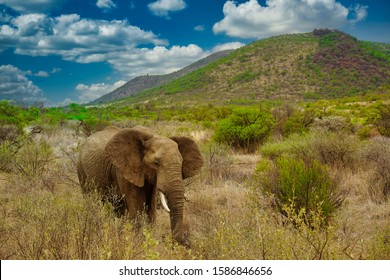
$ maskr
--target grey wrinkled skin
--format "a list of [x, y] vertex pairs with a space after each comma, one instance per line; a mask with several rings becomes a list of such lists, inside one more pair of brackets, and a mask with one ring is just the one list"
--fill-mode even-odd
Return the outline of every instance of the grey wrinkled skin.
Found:
[[128, 215], [131, 219], [135, 219], [145, 210], [150, 222], [154, 222], [156, 217], [156, 197], [159, 191], [165, 195], [168, 201], [172, 235], [174, 240], [183, 245], [188, 245], [188, 233], [183, 230], [184, 184], [183, 180], [199, 173], [203, 164], [203, 160], [197, 144], [188, 137], [163, 137], [155, 134], [148, 128], [140, 126], [123, 129], [115, 127], [109, 127], [88, 137], [81, 147], [77, 170], [82, 192], [87, 193], [92, 190], [97, 190], [102, 196], [103, 201], [111, 202], [119, 215]]

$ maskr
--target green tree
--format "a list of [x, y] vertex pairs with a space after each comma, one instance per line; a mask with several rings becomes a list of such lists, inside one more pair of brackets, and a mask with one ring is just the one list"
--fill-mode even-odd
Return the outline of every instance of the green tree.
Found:
[[264, 141], [269, 135], [275, 123], [274, 119], [270, 112], [265, 110], [250, 108], [242, 108], [238, 109], [235, 109], [231, 115], [227, 118], [222, 120], [219, 124], [215, 134], [215, 141], [222, 143], [227, 144], [235, 148], [243, 149], [249, 152], [254, 152], [258, 145]]
[[6, 101], [0, 101], [0, 125], [15, 125], [16, 127], [23, 128], [24, 126], [24, 119], [22, 110], [20, 107], [12, 105]]

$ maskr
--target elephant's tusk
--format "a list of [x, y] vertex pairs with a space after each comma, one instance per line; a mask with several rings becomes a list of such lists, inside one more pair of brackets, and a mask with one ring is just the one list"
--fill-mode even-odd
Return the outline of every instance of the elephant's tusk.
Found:
[[167, 204], [167, 201], [165, 196], [162, 192], [158, 192], [160, 193], [160, 197], [161, 203], [164, 209], [168, 212], [170, 212], [170, 210]]

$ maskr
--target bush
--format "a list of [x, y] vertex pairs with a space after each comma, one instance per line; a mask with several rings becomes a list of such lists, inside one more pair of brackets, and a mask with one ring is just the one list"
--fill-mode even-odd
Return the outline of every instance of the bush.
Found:
[[19, 137], [23, 135], [23, 131], [20, 127], [13, 125], [3, 125], [1, 126], [0, 127], [0, 143], [5, 141], [16, 142], [18, 138]]
[[312, 125], [315, 120], [316, 116], [316, 113], [314, 109], [309, 108], [302, 111], [296, 111], [284, 121], [281, 125], [281, 129], [283, 133], [283, 136], [287, 136], [294, 133], [303, 133], [308, 131], [310, 126]]
[[346, 118], [341, 116], [331, 116], [327, 117], [324, 117], [316, 119], [315, 120], [311, 128], [311, 130], [315, 131], [324, 132], [351, 132], [353, 131], [353, 127], [349, 119]]
[[19, 128], [23, 128], [25, 124], [25, 119], [23, 113], [23, 111], [18, 107], [9, 103], [7, 102], [9, 101], [0, 101], [0, 124], [1, 126], [6, 125], [13, 125]]
[[211, 142], [206, 145], [202, 146], [202, 154], [204, 155], [205, 163], [205, 170], [208, 174], [208, 178], [212, 181], [216, 179], [228, 179], [231, 175], [231, 171], [232, 159], [230, 156], [230, 152], [229, 148], [224, 145], [218, 144], [214, 142]]
[[259, 176], [260, 183], [260, 187], [264, 192], [272, 197], [275, 206], [285, 217], [291, 214], [286, 212], [286, 208], [293, 209], [296, 215], [304, 215], [306, 224], [312, 224], [314, 221], [312, 217], [322, 216], [324, 225], [332, 217], [336, 210], [341, 205], [344, 198], [338, 190], [338, 184], [330, 176], [327, 168], [319, 162], [315, 160], [309, 161], [284, 156], [277, 159], [274, 166], [264, 173]]
[[12, 171], [13, 163], [12, 164], [15, 155], [16, 149], [15, 151], [15, 146], [13, 145], [8, 141], [5, 141], [0, 143], [0, 171], [7, 172], [8, 172]]
[[342, 167], [352, 167], [354, 163], [356, 155], [359, 145], [359, 139], [355, 136], [340, 132], [341, 133], [327, 132], [320, 133], [316, 133], [313, 137], [310, 144], [310, 148], [315, 158], [317, 158], [321, 163], [327, 164], [331, 166]]
[[270, 159], [275, 160], [283, 155], [288, 155], [300, 157], [305, 158], [310, 156], [310, 144], [314, 135], [308, 134], [292, 134], [287, 138], [281, 141], [272, 142], [268, 142], [263, 145], [260, 150], [262, 155], [267, 157]]
[[336, 133], [332, 132], [311, 132], [304, 134], [294, 134], [283, 140], [277, 142], [264, 144], [261, 148], [261, 153], [269, 158], [274, 160], [283, 155], [287, 155], [302, 159], [306, 161], [314, 158], [324, 164], [334, 167], [354, 167], [357, 156], [357, 151], [360, 147], [360, 141], [356, 136], [340, 132]]
[[371, 197], [373, 201], [381, 202], [385, 201], [390, 195], [390, 139], [385, 137], [376, 137], [371, 139], [367, 146], [363, 150], [362, 154], [363, 158], [363, 162], [367, 168], [371, 169], [373, 173], [370, 184], [369, 192]]
[[237, 109], [228, 117], [220, 122], [215, 134], [215, 141], [232, 146], [234, 148], [243, 149], [249, 152], [254, 152], [258, 145], [264, 141], [269, 135], [274, 124], [274, 119], [269, 112], [256, 109]]
[[31, 142], [27, 140], [17, 153], [15, 163], [18, 170], [24, 175], [28, 176], [41, 178], [45, 170], [48, 166], [50, 162], [54, 160], [54, 156], [52, 148], [46, 142], [42, 141], [35, 142]]
[[390, 137], [390, 105], [386, 104], [387, 105], [383, 104], [378, 107], [379, 113], [378, 117], [376, 118], [375, 122], [374, 122], [378, 129], [381, 134], [387, 137]]
[[285, 132], [286, 127], [285, 127], [287, 120], [293, 116], [296, 112], [297, 110], [293, 105], [289, 104], [285, 104], [285, 105], [279, 107], [273, 108], [272, 112], [274, 119], [275, 117], [276, 123], [275, 127], [273, 131], [274, 135], [279, 136], [285, 136], [288, 134], [286, 130]]

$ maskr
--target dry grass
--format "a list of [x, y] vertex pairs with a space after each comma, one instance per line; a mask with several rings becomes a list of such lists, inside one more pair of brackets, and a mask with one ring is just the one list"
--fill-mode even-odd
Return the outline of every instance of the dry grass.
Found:
[[[44, 170], [42, 176], [29, 177], [16, 173], [1, 173], [0, 178], [0, 259], [7, 259], [390, 259], [390, 200], [372, 200], [372, 171], [360, 166], [353, 169], [337, 169], [337, 176], [341, 177], [341, 188], [349, 195], [328, 227], [307, 226], [300, 222], [300, 217], [291, 211], [287, 219], [271, 208], [267, 197], [254, 191], [256, 182], [251, 176], [262, 156], [238, 154], [210, 142], [210, 132], [192, 126], [192, 133], [200, 144], [206, 163], [200, 175], [186, 181], [186, 223], [191, 233], [191, 250], [171, 244], [169, 217], [163, 210], [159, 210], [156, 224], [152, 226], [146, 223], [139, 229], [135, 229], [130, 221], [124, 218], [116, 219], [108, 205], [102, 205], [96, 196], [83, 197], [77, 182], [74, 162], [77, 157], [78, 142], [81, 136], [77, 136], [72, 128], [57, 128], [34, 139], [47, 142], [52, 148], [55, 156], [53, 161]], [[173, 124], [159, 124], [158, 129], [169, 134], [191, 134]], [[294, 226], [287, 221], [295, 220]]]

